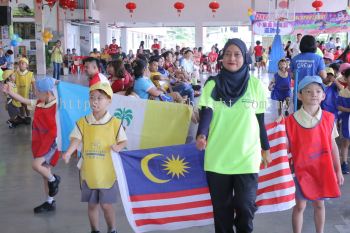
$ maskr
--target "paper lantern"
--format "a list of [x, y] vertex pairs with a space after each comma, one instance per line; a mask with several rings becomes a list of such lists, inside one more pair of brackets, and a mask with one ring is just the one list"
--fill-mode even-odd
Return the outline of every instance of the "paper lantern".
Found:
[[177, 10], [179, 17], [181, 13], [185, 6], [183, 2], [176, 2], [175, 4], [174, 2], [174, 8]]
[[286, 9], [289, 7], [288, 4], [289, 6], [288, 1], [289, 0], [282, 0], [284, 1], [280, 1], [278, 5], [280, 7], [278, 8]]
[[209, 7], [212, 11], [214, 13], [220, 8], [220, 4], [218, 2], [214, 1], [212, 2], [210, 2]]
[[132, 2], [127, 2], [129, 3], [126, 3], [125, 7], [129, 10], [130, 14], [130, 17], [132, 17], [132, 15], [137, 6], [136, 3]]
[[71, 0], [59, 0], [59, 6], [65, 10], [68, 9], [69, 1]]
[[312, 3], [312, 7], [313, 7], [317, 10], [315, 11], [319, 11], [322, 6], [323, 6], [323, 2], [320, 0], [316, 0]]

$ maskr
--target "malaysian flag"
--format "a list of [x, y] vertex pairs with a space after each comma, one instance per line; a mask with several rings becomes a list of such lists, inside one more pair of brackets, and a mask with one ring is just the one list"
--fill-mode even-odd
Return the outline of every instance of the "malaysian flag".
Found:
[[256, 203], [258, 207], [257, 213], [261, 213], [281, 211], [292, 208], [295, 204], [295, 187], [289, 164], [287, 146], [287, 139], [284, 119], [279, 123], [274, 122], [266, 126], [267, 133], [270, 146], [270, 150], [272, 161], [267, 168], [261, 167], [259, 174], [257, 197]]
[[157, 230], [172, 230], [196, 226], [208, 225], [213, 223], [213, 219], [212, 206], [203, 166], [204, 153], [197, 150], [194, 144], [181, 145], [141, 150], [120, 152], [119, 156], [112, 156], [116, 158], [118, 183], [120, 188], [121, 195], [126, 215], [131, 226], [136, 233]]
[[[181, 145], [142, 150], [120, 152], [114, 155], [119, 187], [126, 215], [131, 226], [136, 233], [158, 230], [172, 230], [212, 224], [213, 220], [212, 206], [203, 166], [204, 153], [197, 150], [194, 144]], [[258, 213], [280, 211], [289, 209], [295, 205], [294, 195], [295, 189], [288, 162], [287, 147], [287, 141], [284, 122], [267, 125], [267, 130], [273, 161], [266, 169], [262, 167], [260, 172], [257, 197]]]

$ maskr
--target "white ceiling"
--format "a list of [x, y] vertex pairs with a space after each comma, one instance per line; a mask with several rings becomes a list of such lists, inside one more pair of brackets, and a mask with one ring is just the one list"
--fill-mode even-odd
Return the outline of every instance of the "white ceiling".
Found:
[[[220, 8], [216, 13], [214, 17], [208, 6], [211, 0], [181, 0], [185, 4], [185, 8], [179, 17], [173, 5], [177, 0], [132, 0], [137, 4], [137, 8], [131, 17], [125, 5], [129, 0], [96, 0], [95, 4], [100, 13], [100, 20], [103, 22], [120, 24], [120, 26], [135, 27], [160, 26], [192, 26], [199, 24], [205, 26], [228, 25], [236, 25], [249, 24], [249, 20], [247, 10], [251, 5], [251, 0], [216, 0], [220, 4]], [[333, 12], [345, 9], [349, 0], [323, 0], [324, 4], [321, 11]], [[315, 12], [311, 5], [314, 0], [294, 0], [296, 12]], [[255, 0], [255, 11], [269, 11], [269, 0]]]

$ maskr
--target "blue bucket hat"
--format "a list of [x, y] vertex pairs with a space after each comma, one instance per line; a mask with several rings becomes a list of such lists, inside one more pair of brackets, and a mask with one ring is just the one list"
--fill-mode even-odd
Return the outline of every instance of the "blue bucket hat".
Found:
[[322, 87], [323, 91], [325, 91], [325, 87], [322, 80], [320, 76], [314, 75], [316, 76], [306, 76], [299, 82], [298, 87], [298, 92], [302, 92], [300, 91], [305, 88], [308, 85], [312, 83], [316, 83], [320, 85]]
[[54, 79], [51, 77], [44, 77], [44, 78], [36, 80], [36, 87], [39, 92], [46, 92], [53, 91], [53, 89], [55, 85], [55, 79]]

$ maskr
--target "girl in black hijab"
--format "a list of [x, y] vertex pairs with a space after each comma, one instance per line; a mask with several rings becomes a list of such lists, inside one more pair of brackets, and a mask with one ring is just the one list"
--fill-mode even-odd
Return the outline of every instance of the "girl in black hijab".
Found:
[[244, 42], [237, 38], [228, 40], [223, 49], [222, 69], [218, 75], [210, 78], [206, 82], [199, 102], [200, 110], [200, 120], [197, 135], [196, 145], [199, 150], [205, 150], [205, 157], [204, 168], [206, 172], [208, 184], [213, 206], [215, 229], [215, 233], [233, 233], [234, 224], [238, 233], [251, 233], [253, 229], [253, 220], [256, 209], [255, 203], [257, 186], [257, 181], [261, 158], [261, 148], [263, 152], [263, 159], [265, 164], [271, 161], [269, 153], [269, 145], [264, 124], [264, 113], [266, 105], [265, 92], [260, 81], [249, 74], [249, 66], [251, 60]]

